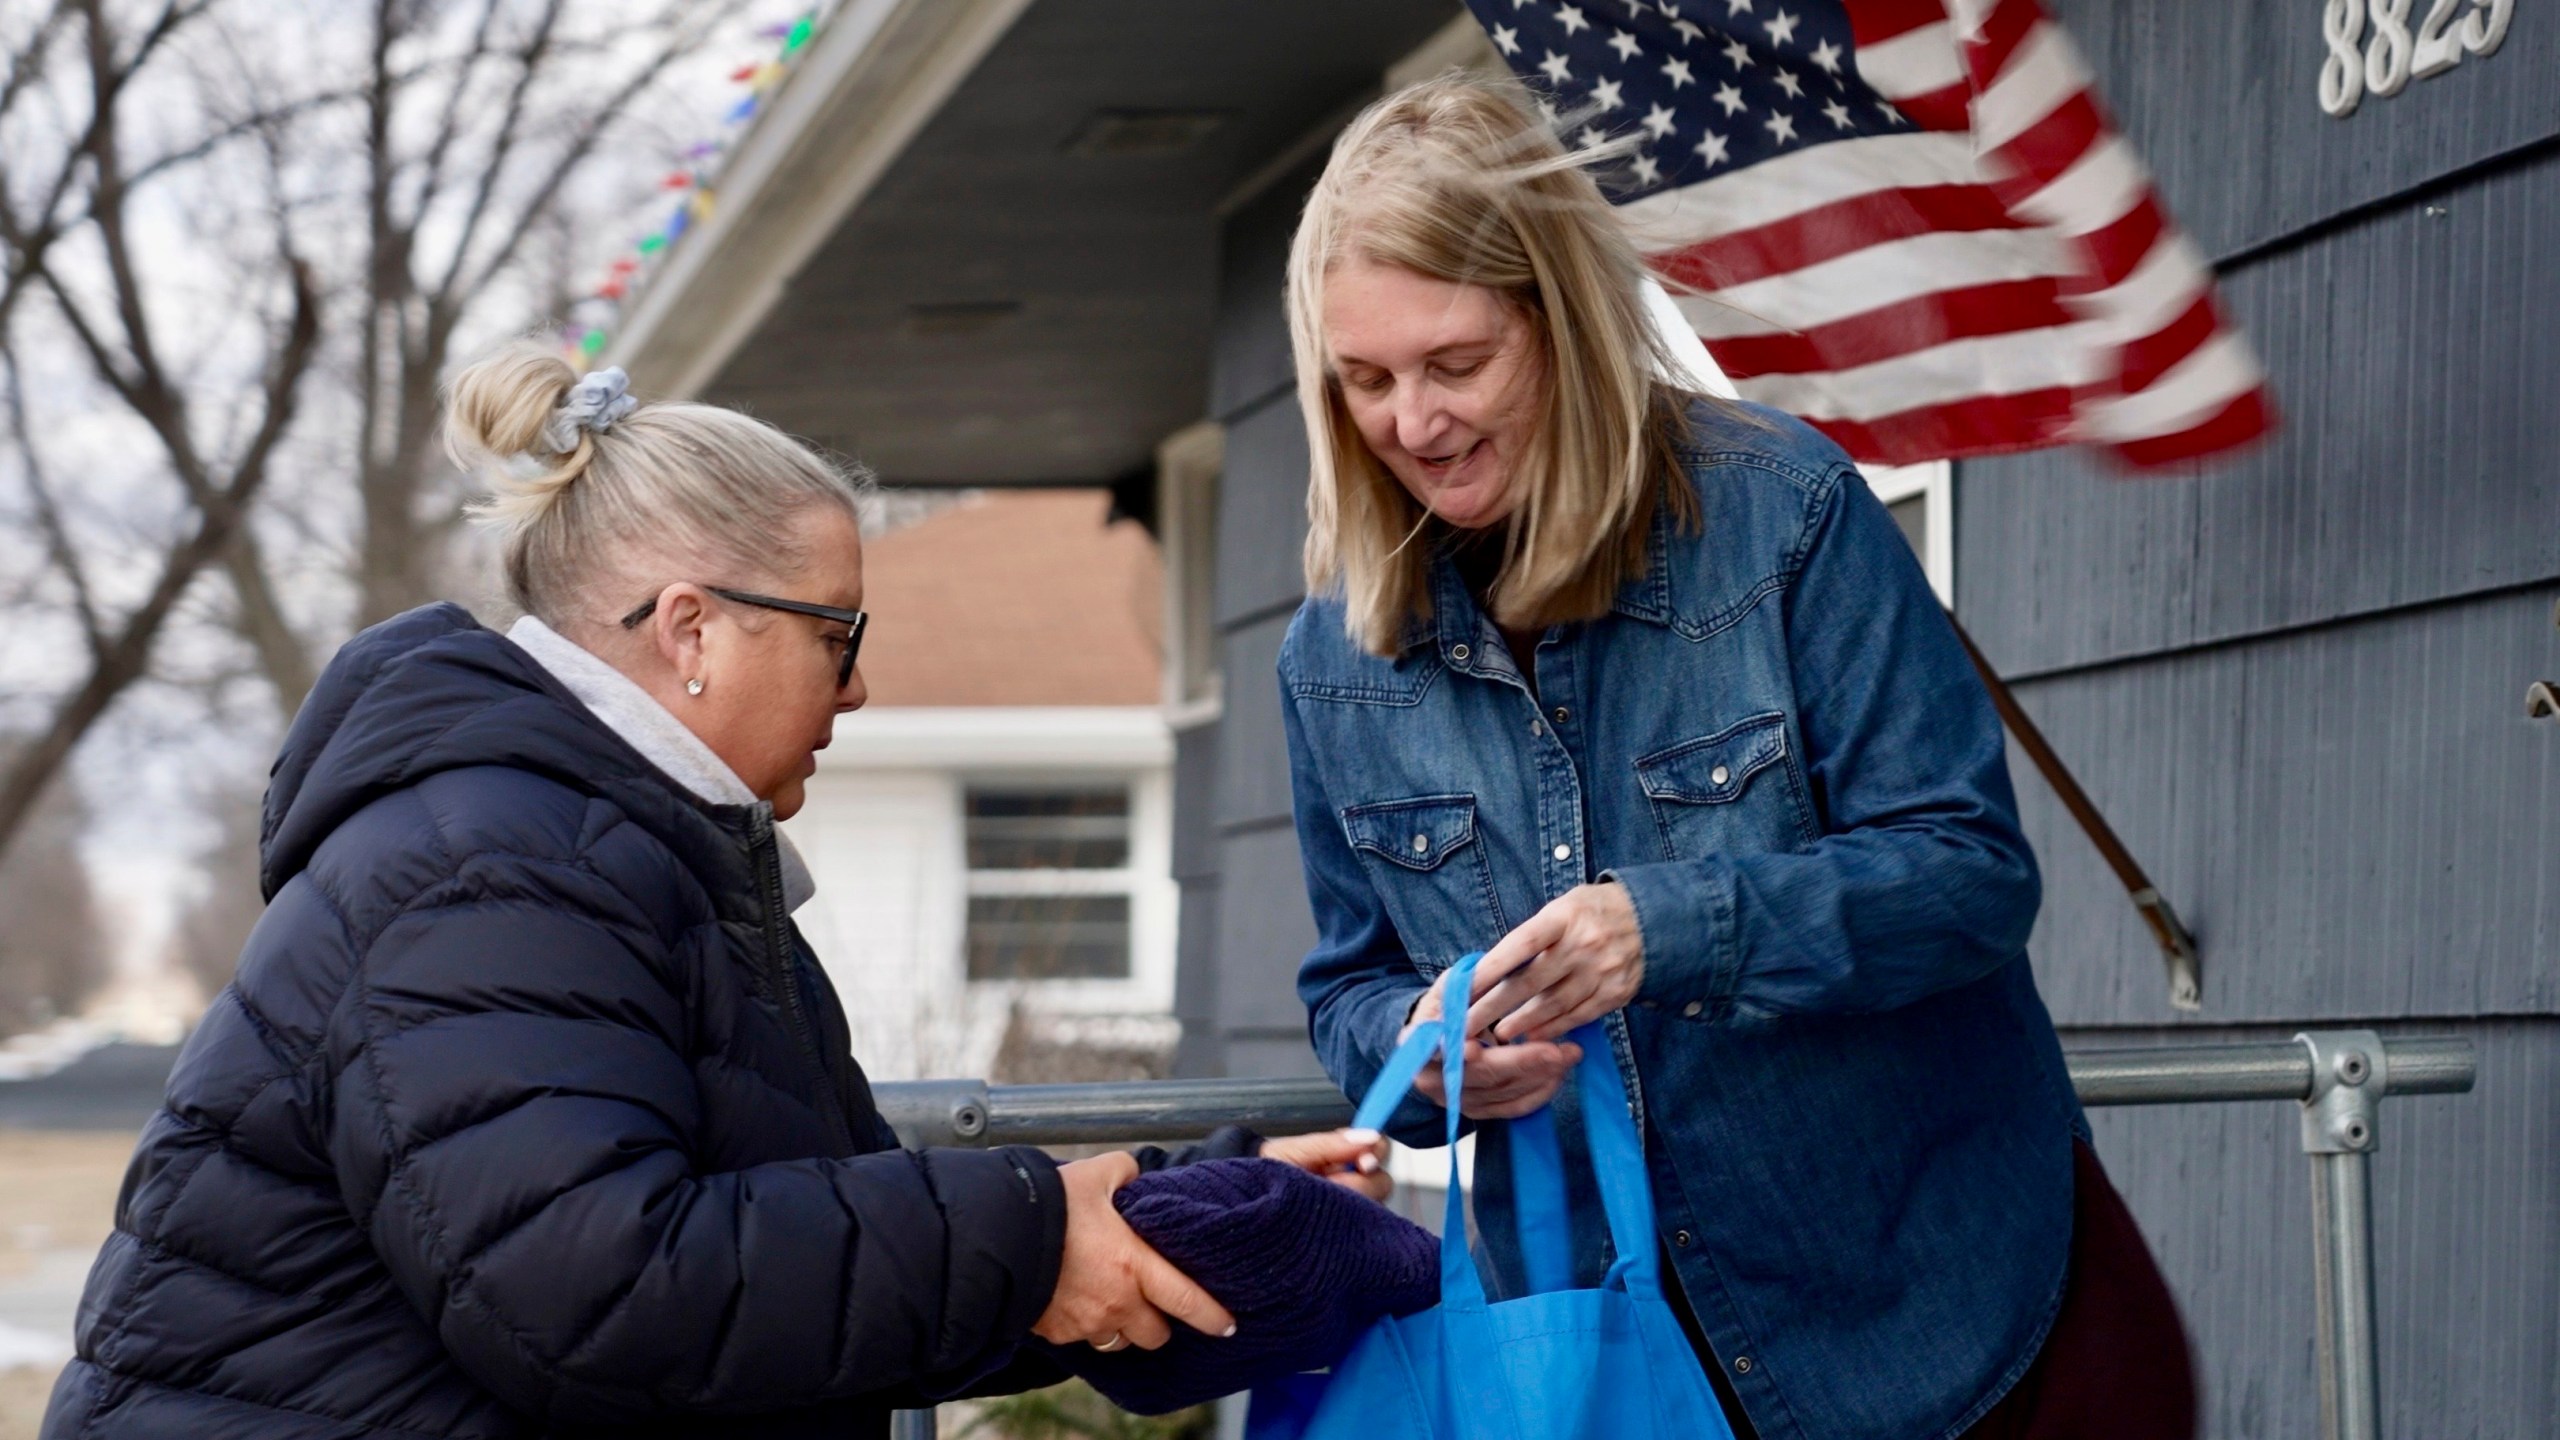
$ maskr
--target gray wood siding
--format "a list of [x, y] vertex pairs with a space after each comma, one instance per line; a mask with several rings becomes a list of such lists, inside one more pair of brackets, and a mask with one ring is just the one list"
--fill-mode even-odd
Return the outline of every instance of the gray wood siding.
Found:
[[[1267, 394], [1229, 419], [1215, 587], [1217, 624], [1226, 629], [1296, 604], [1302, 596], [1301, 546], [1307, 527], [1305, 504], [1308, 448], [1294, 391], [1284, 389]], [[1259, 683], [1228, 668], [1229, 685]]]
[[[2475, 1095], [2387, 1099], [2373, 1168], [2383, 1435], [2399, 1440], [2543, 1440], [2560, 1406], [2560, 1168], [2548, 1162], [2560, 1118], [2560, 1023], [2534, 1019], [2466, 1025], [2480, 1044], [2480, 1088]], [[2319, 1434], [2312, 1345], [2314, 1307], [2308, 1166], [2301, 1155], [2295, 1106], [2254, 1103], [2092, 1111], [2097, 1146], [2184, 1308], [2203, 1376], [2204, 1435], [2219, 1440], [2299, 1440]], [[2110, 1042], [2288, 1039], [2290, 1029], [2119, 1033]], [[2443, 1027], [2399, 1025], [2383, 1033], [2440, 1033]]]
[[[2046, 903], [2032, 942], [2040, 985], [2069, 1043], [2273, 1035], [2320, 1023], [2473, 1035], [2482, 1049], [2477, 1094], [2387, 1101], [2374, 1180], [2385, 1434], [2539, 1438], [2560, 1405], [2560, 1020], [2560, 841], [2560, 725], [2523, 718], [2525, 683], [2560, 673], [2560, 473], [2542, 380], [2557, 366], [2560, 250], [2560, 24], [2527, 12], [2503, 49], [2334, 121], [2311, 98], [2322, 47], [2317, 6], [2150, 6], [2130, 0], [2067, 0], [2059, 6], [2176, 216], [2227, 267], [2221, 293], [2265, 360], [2286, 426], [2267, 446], [2196, 474], [2125, 480], [2082, 452], [2049, 452], [1958, 467], [1955, 578], [1959, 613], [2198, 936], [2205, 963], [2203, 1015], [2172, 1014], [2157, 953], [2111, 876], [2032, 770], [2013, 758], [2026, 825], [2046, 871]], [[2316, 1434], [2308, 1183], [2292, 1106], [2255, 1104], [2094, 1113], [2101, 1152], [2146, 1229], [2189, 1319], [2203, 1367], [2208, 1437]]]
[[[1970, 628], [2004, 674], [2032, 674], [2560, 577], [2560, 460], [2543, 395], [2560, 359], [2560, 165], [2558, 152], [2435, 200], [2403, 207], [2232, 275], [2221, 292], [2274, 378], [2285, 423], [2270, 444], [2198, 477], [2122, 480], [2070, 450], [1965, 466], [1958, 522], [1958, 600]], [[2423, 83], [2393, 103], [2430, 99]]]
[[1260, 1073], [1316, 1073], [1317, 1067], [1306, 1034], [1306, 1018], [1295, 991], [1296, 968], [1315, 940], [1315, 929], [1305, 894], [1294, 831], [1285, 821], [1231, 834], [1221, 851], [1228, 866], [1216, 922], [1219, 965], [1217, 1020], [1230, 1046], [1246, 1038], [1296, 1050], [1296, 1063], [1285, 1070], [1266, 1060]]
[[[2454, 71], [2410, 83], [2396, 98], [2366, 97], [2358, 112], [2342, 121], [2323, 114], [2316, 101], [2316, 79], [2326, 54], [2320, 6], [2308, 3], [2202, 4], [2131, 0], [2049, 0], [2044, 9], [2064, 23], [2098, 77], [2110, 111], [2158, 176], [2178, 218], [2211, 255], [2259, 245], [2487, 159], [2560, 134], [2560, 25], [2527, 1], [2497, 54], [2466, 57]], [[2430, 7], [2420, 0], [2409, 19], [2415, 25]]]
[[1184, 882], [1187, 908], [1195, 889], [1209, 893], [1208, 915], [1183, 919], [1176, 1005], [1185, 1025], [1177, 1073], [1263, 1076], [1317, 1073], [1294, 983], [1295, 968], [1314, 938], [1290, 817], [1289, 782], [1274, 670], [1279, 641], [1303, 593], [1299, 557], [1305, 526], [1306, 439], [1298, 415], [1282, 295], [1285, 255], [1302, 196], [1322, 166], [1320, 150], [1230, 216], [1225, 226], [1215, 343], [1208, 360], [1211, 414], [1226, 427], [1211, 605], [1219, 646], [1224, 702], [1205, 764], [1184, 774], [1174, 793], [1178, 824], [1203, 840], [1203, 873]]
[[[2551, 1013], [2560, 1008], [2560, 725], [2525, 719], [2522, 695], [2529, 674], [2560, 674], [2560, 633], [2551, 625], [2552, 593], [2533, 590], [2407, 610], [2355, 622], [2088, 670], [2020, 686], [2022, 700], [2197, 935], [2205, 958], [2205, 1014], [2216, 1021]], [[2065, 1026], [2170, 1020], [2158, 950], [2098, 856], [2021, 756], [2011, 763], [2047, 887], [2033, 946], [2042, 993]]]

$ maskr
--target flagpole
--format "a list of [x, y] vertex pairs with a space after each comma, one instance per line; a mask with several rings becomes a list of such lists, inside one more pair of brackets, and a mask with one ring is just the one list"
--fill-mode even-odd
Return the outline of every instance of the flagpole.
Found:
[[2174, 910], [2118, 836], [1951, 611], [1947, 615], [2008, 730], [2124, 886], [2160, 948], [2168, 972], [2171, 1004], [2179, 1010], [2196, 1011], [2201, 1009], [2200, 959], [2191, 935]]

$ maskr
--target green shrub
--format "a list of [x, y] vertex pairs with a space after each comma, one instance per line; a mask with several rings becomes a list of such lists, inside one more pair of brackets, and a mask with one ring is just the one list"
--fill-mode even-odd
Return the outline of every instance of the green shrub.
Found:
[[1216, 1427], [1214, 1407], [1204, 1405], [1165, 1416], [1145, 1417], [1120, 1410], [1079, 1379], [1058, 1386], [977, 1402], [978, 1413], [959, 1433], [957, 1440], [1212, 1440]]

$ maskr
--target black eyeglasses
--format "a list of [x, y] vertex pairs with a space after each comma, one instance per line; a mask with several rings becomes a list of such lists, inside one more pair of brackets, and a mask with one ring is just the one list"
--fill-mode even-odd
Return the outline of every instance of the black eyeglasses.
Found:
[[[705, 591], [727, 600], [757, 607], [811, 616], [848, 626], [848, 632], [838, 664], [836, 686], [840, 691], [850, 682], [867, 620], [867, 613], [860, 610], [827, 606], [706, 585]], [[624, 629], [635, 629], [654, 612], [658, 599], [654, 595], [623, 617], [620, 623]]]

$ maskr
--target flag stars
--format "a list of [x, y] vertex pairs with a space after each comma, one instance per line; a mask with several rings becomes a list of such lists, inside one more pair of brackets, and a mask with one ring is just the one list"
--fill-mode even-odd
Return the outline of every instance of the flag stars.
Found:
[[1672, 28], [1685, 45], [1704, 38], [1705, 32], [1693, 22], [1683, 18], [1673, 20]]
[[1689, 84], [1695, 82], [1693, 72], [1688, 62], [1675, 57], [1670, 59], [1660, 68], [1675, 92]]
[[1719, 87], [1712, 97], [1716, 103], [1723, 107], [1728, 116], [1739, 114], [1746, 108], [1744, 99], [1738, 88], [1728, 82]]
[[1597, 149], [1607, 142], [1607, 137], [1595, 127], [1586, 126], [1577, 135], [1577, 142], [1580, 148], [1586, 150]]
[[1710, 168], [1725, 163], [1729, 160], [1729, 145], [1726, 137], [1709, 130], [1704, 131], [1694, 150]]
[[1641, 49], [1640, 43], [1628, 32], [1622, 30], [1614, 32], [1607, 45], [1618, 52], [1622, 62], [1634, 59]]
[[1801, 99], [1803, 91], [1801, 78], [1797, 73], [1781, 67], [1776, 80], [1777, 85], [1791, 99]]
[[1581, 30], [1590, 28], [1590, 24], [1585, 14], [1578, 6], [1566, 5], [1559, 8], [1557, 16], [1558, 22], [1564, 29], [1568, 37], [1578, 34]]
[[1554, 84], [1563, 85], [1572, 79], [1568, 58], [1550, 49], [1537, 67]]
[[1648, 154], [1640, 153], [1633, 158], [1631, 164], [1636, 180], [1640, 185], [1649, 187], [1660, 184], [1661, 176], [1659, 164]]
[[1727, 0], [1728, 6], [1728, 18], [1736, 16], [1748, 15], [1754, 13], [1754, 0]]
[[1649, 9], [1653, 8], [1651, 0], [1624, 0], [1629, 12], [1630, 21], [1643, 18]]
[[1840, 73], [1841, 48], [1826, 38], [1812, 52], [1811, 59], [1813, 64], [1835, 77]]
[[1656, 104], [1651, 107], [1641, 123], [1654, 139], [1659, 140], [1669, 138], [1676, 130], [1674, 112], [1667, 106]]
[[1754, 65], [1751, 51], [1745, 43], [1738, 39], [1729, 39], [1723, 49], [1723, 56], [1738, 70]]
[[1851, 114], [1845, 105], [1836, 99], [1824, 105], [1822, 113], [1834, 123], [1837, 128], [1844, 130], [1852, 128], [1854, 123]]
[[1783, 112], [1775, 113], [1764, 123], [1775, 143], [1782, 145], [1792, 142], [1798, 138], [1795, 131], [1793, 117]]
[[1793, 43], [1795, 29], [1801, 22], [1798, 17], [1782, 9], [1764, 26], [1775, 45], [1785, 45]]
[[1517, 56], [1520, 52], [1517, 28], [1509, 26], [1496, 26], [1489, 32], [1493, 42], [1505, 56]]
[[1603, 111], [1620, 109], [1623, 105], [1622, 82], [1611, 80], [1596, 83], [1592, 88], [1591, 97], [1592, 103]]

